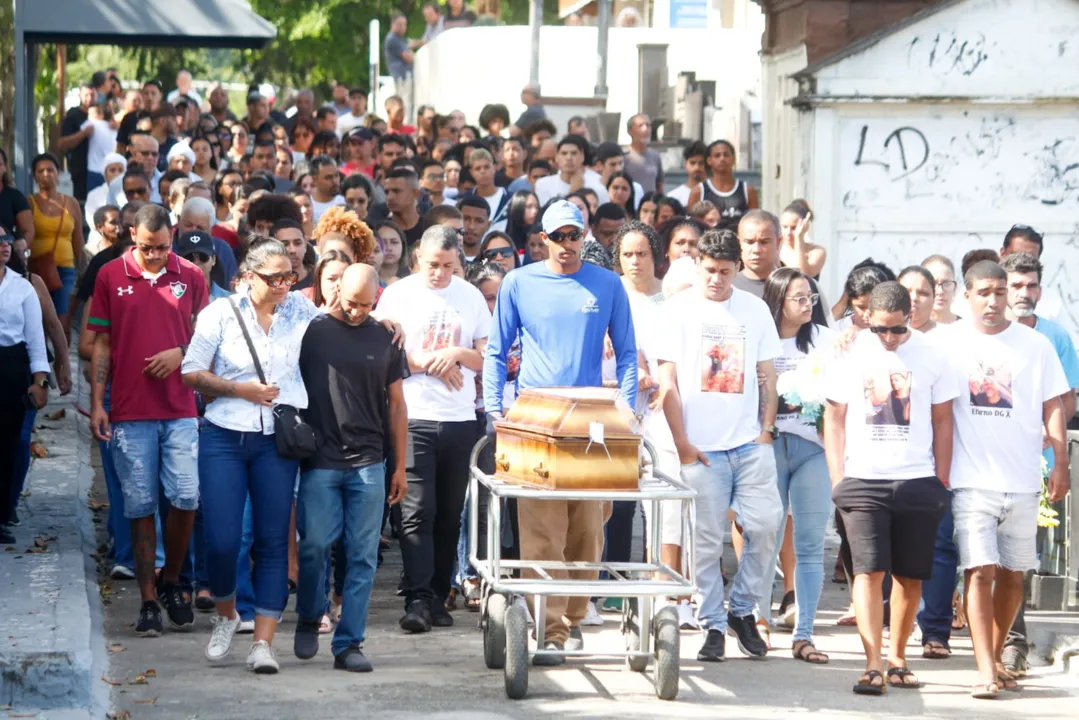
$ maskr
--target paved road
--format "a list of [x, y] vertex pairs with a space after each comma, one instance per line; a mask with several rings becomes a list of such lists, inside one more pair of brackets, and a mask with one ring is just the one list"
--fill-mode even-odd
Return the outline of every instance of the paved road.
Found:
[[[694, 658], [702, 638], [696, 633], [682, 633], [682, 688], [675, 704], [655, 699], [649, 674], [633, 674], [615, 662], [576, 662], [562, 668], [531, 671], [528, 698], [512, 702], [505, 697], [501, 673], [485, 669], [476, 615], [458, 610], [456, 627], [420, 636], [403, 635], [396, 626], [402, 603], [393, 593], [401, 562], [393, 552], [378, 575], [366, 650], [377, 669], [372, 675], [358, 676], [332, 670], [327, 640], [317, 658], [303, 663], [290, 654], [295, 613], [288, 610], [277, 643], [282, 670], [277, 676], [254, 676], [243, 667], [249, 640], [241, 635], [226, 665], [210, 667], [202, 655], [209, 632], [209, 616], [199, 615], [194, 633], [168, 633], [160, 639], [137, 639], [131, 628], [137, 612], [137, 594], [131, 582], [117, 582], [104, 620], [108, 643], [121, 650], [110, 655], [109, 679], [123, 683], [112, 689], [113, 708], [130, 711], [133, 720], [211, 718], [215, 719], [344, 717], [376, 713], [380, 720], [428, 720], [518, 718], [638, 718], [697, 717], [780, 718], [794, 713], [823, 712], [832, 718], [949, 717], [1012, 718], [1019, 716], [1046, 718], [1079, 718], [1078, 678], [1047, 668], [1038, 669], [1019, 692], [995, 702], [972, 701], [966, 693], [975, 679], [969, 637], [958, 637], [955, 656], [947, 662], [924, 661], [912, 647], [913, 666], [928, 686], [920, 691], [895, 691], [877, 699], [854, 697], [850, 689], [861, 669], [860, 644], [854, 631], [833, 625], [845, 602], [845, 587], [827, 583], [818, 630], [818, 646], [832, 657], [831, 665], [816, 668], [790, 658], [790, 635], [773, 635], [774, 654], [764, 663], [742, 659], [733, 641], [728, 643], [729, 660], [723, 665], [701, 665]], [[622, 641], [613, 615], [604, 628], [586, 630], [587, 646], [617, 648]], [[157, 672], [142, 685], [127, 684], [151, 668]]]

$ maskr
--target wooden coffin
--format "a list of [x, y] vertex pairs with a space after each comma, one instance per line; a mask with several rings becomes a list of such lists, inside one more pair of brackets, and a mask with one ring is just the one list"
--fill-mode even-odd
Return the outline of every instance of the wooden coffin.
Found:
[[[638, 488], [640, 439], [631, 429], [632, 413], [619, 396], [618, 390], [590, 387], [526, 389], [517, 398], [504, 420], [496, 423], [495, 475], [510, 483], [555, 490], [630, 490]], [[592, 422], [602, 425], [603, 444], [591, 440]]]

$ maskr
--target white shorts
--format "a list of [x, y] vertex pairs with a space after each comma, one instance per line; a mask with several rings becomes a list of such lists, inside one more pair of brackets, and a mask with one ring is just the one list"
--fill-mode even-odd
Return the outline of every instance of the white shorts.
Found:
[[1040, 494], [1009, 493], [971, 488], [958, 488], [952, 492], [952, 508], [959, 559], [959, 568], [964, 570], [984, 566], [997, 566], [1010, 571], [1027, 571], [1037, 567], [1036, 550], [1037, 522]]
[[[660, 531], [662, 544], [682, 546], [682, 502], [676, 500], [660, 501], [661, 526]], [[656, 448], [659, 464], [659, 470], [664, 474], [677, 480], [681, 479], [679, 459], [676, 452]], [[651, 511], [652, 503], [646, 500], [641, 502], [646, 522], [646, 532], [651, 533]], [[647, 477], [651, 478], [651, 464], [645, 462], [645, 473]]]

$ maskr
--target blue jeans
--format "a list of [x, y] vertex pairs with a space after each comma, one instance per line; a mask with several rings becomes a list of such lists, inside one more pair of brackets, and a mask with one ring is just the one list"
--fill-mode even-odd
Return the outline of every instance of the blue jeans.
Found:
[[18, 443], [13, 478], [11, 505], [13, 509], [17, 508], [28, 475], [30, 464], [30, 447], [37, 411], [32, 409], [26, 411], [24, 420]]
[[737, 506], [738, 520], [743, 530], [744, 548], [738, 571], [734, 578], [729, 605], [729, 614], [740, 617], [752, 615], [762, 594], [766, 571], [775, 551], [777, 533], [783, 518], [781, 503], [777, 489], [775, 456], [771, 446], [752, 442], [730, 450], [705, 452], [709, 465], [698, 462], [680, 467], [683, 480], [698, 493], [696, 500], [696, 558], [697, 584], [701, 598], [697, 617], [704, 629], [726, 632], [727, 616], [724, 612], [724, 589], [720, 561], [723, 552], [728, 510], [733, 503]]
[[237, 562], [236, 593], [236, 611], [243, 621], [253, 621], [255, 614], [255, 593], [252, 581], [253, 514], [249, 494], [244, 507], [241, 536], [240, 550]]
[[211, 593], [216, 603], [234, 599], [237, 591], [238, 562], [241, 554], [244, 508], [250, 496], [254, 563], [252, 573], [255, 601], [254, 614], [279, 619], [288, 601], [288, 536], [297, 463], [278, 454], [274, 436], [255, 432], [241, 432], [225, 429], [207, 422], [201, 431], [199, 459], [200, 483], [203, 495], [204, 535], [207, 574]]
[[58, 274], [63, 286], [56, 290], [50, 291], [50, 295], [58, 316], [62, 320], [68, 313], [76, 279], [76, 267], [57, 267]]
[[[789, 506], [793, 514], [794, 542], [796, 565], [794, 581], [797, 606], [797, 619], [793, 640], [812, 640], [814, 619], [823, 587], [824, 569], [824, 540], [827, 523], [832, 507], [830, 478], [823, 449], [819, 444], [786, 432], [779, 434], [774, 446], [777, 472], [777, 482], [784, 519]], [[777, 534], [776, 547], [766, 571], [760, 610], [766, 618], [770, 613], [773, 587], [776, 573], [776, 564], [787, 524], [781, 521]]]
[[199, 495], [198, 462], [199, 437], [196, 417], [172, 420], [122, 421], [113, 424], [109, 449], [123, 492], [125, 516], [129, 519], [148, 517], [159, 509], [159, 487], [163, 489], [169, 504], [180, 510], [193, 511], [198, 507]]
[[957, 583], [958, 561], [958, 552], [954, 538], [954, 524], [951, 508], [951, 497], [950, 492], [947, 508], [937, 530], [934, 549], [932, 577], [923, 583], [922, 590], [923, 609], [918, 613], [917, 619], [922, 635], [922, 645], [932, 641], [937, 641], [949, 648], [953, 616], [953, 598]]
[[380, 462], [357, 468], [343, 469], [313, 469], [302, 473], [297, 509], [297, 527], [299, 535], [299, 578], [296, 608], [300, 621], [318, 623], [326, 607], [325, 584], [326, 565], [334, 544], [343, 535], [347, 567], [343, 595], [342, 613], [330, 648], [336, 657], [350, 647], [361, 647], [364, 641], [367, 617], [376, 569], [385, 491], [385, 465]]

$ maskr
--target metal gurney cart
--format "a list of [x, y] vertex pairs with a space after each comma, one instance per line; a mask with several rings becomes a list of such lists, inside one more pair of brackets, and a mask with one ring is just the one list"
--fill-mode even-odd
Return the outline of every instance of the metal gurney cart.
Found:
[[[506, 694], [516, 700], [527, 694], [529, 660], [528, 613], [523, 604], [515, 602], [515, 596], [533, 596], [537, 650], [531, 654], [555, 654], [567, 656], [624, 657], [630, 670], [644, 672], [651, 657], [655, 657], [654, 684], [657, 697], [671, 701], [678, 694], [680, 640], [677, 613], [673, 606], [664, 607], [653, 617], [654, 598], [686, 596], [693, 593], [693, 503], [696, 492], [684, 484], [657, 471], [656, 450], [645, 440], [643, 446], [651, 460], [652, 474], [635, 490], [549, 490], [508, 483], [481, 471], [476, 464], [480, 453], [489, 440], [483, 437], [473, 449], [470, 462], [470, 560], [483, 582], [481, 614], [486, 667], [504, 670]], [[501, 559], [502, 498], [525, 498], [543, 500], [641, 501], [651, 505], [646, 562], [565, 562]], [[623, 652], [557, 651], [544, 650], [545, 596], [625, 597], [621, 628], [627, 649]], [[676, 570], [661, 562], [661, 501], [680, 501], [683, 536], [682, 567]], [[479, 484], [489, 489], [486, 559], [478, 558]], [[608, 579], [582, 580], [553, 578], [549, 571], [606, 571]], [[513, 571], [530, 570], [537, 578], [513, 578]]]

